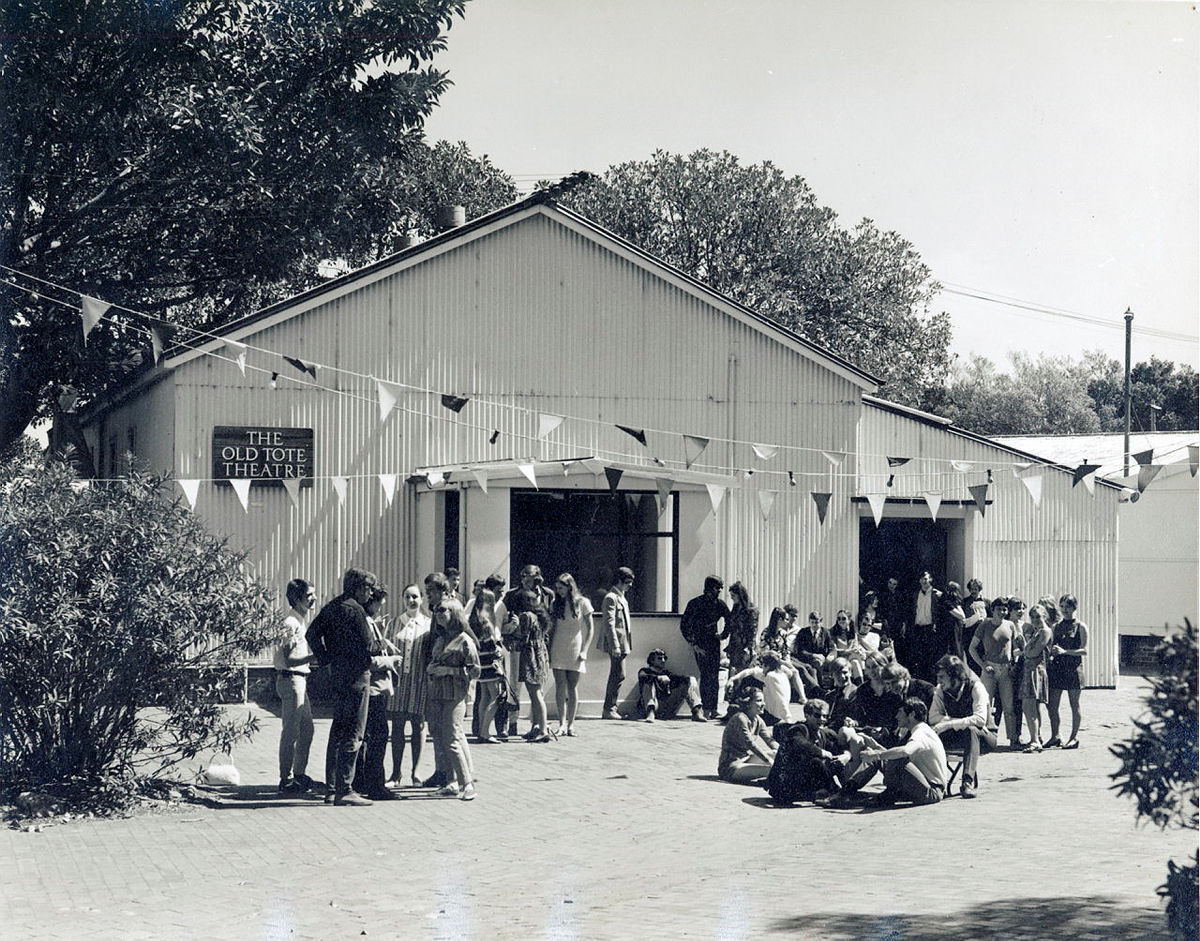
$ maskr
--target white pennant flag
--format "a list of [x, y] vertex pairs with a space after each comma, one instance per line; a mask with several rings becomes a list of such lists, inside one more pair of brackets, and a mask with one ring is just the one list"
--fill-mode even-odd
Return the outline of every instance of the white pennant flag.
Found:
[[181, 479], [176, 480], [188, 502], [189, 509], [194, 511], [198, 494], [198, 489], [200, 481], [197, 479]]
[[778, 447], [771, 445], [754, 443], [752, 447], [753, 452], [759, 460], [765, 461], [769, 460], [778, 453]]
[[84, 343], [86, 344], [89, 333], [98, 325], [111, 305], [103, 301], [81, 294], [81, 308], [82, 326]]
[[1094, 472], [1085, 475], [1081, 478], [1082, 482], [1090, 494], [1094, 496], [1095, 478]]
[[930, 493], [926, 493], [925, 499], [933, 520], [936, 520], [942, 499], [940, 494]]
[[873, 515], [876, 526], [878, 527], [881, 521], [886, 500], [886, 494], [868, 494], [867, 499]]
[[1027, 471], [1034, 466], [1032, 462], [1017, 462], [1012, 464], [1012, 470], [1015, 477], [1020, 478]]
[[656, 481], [657, 492], [656, 497], [658, 505], [658, 511], [660, 516], [665, 511], [671, 491], [674, 485], [674, 481], [668, 478], [657, 478]]
[[432, 471], [427, 473], [426, 477], [427, 481], [427, 486], [431, 489], [437, 488], [443, 486], [446, 482], [446, 477], [444, 472], [436, 471]]
[[248, 514], [249, 506], [249, 492], [251, 484], [251, 479], [231, 479], [230, 483], [243, 507], [244, 511]]
[[603, 474], [605, 470], [605, 466], [603, 462], [594, 458], [588, 458], [581, 462], [582, 465], [587, 471], [596, 476]]
[[714, 514], [718, 512], [720, 505], [727, 489], [722, 486], [713, 484], [705, 484], [706, 488], [710, 497], [710, 500]]
[[519, 463], [516, 465], [518, 470], [530, 483], [536, 490], [538, 487], [533, 465], [528, 463]]
[[821, 451], [821, 453], [829, 462], [832, 467], [839, 467], [843, 462], [846, 456], [846, 453], [840, 452]]
[[380, 421], [385, 420], [395, 405], [400, 393], [400, 386], [381, 380], [376, 380]]
[[344, 477], [336, 476], [330, 478], [331, 484], [338, 498], [339, 506], [344, 506], [346, 501], [348, 480]]
[[246, 367], [247, 345], [228, 339], [224, 341], [225, 347], [229, 350], [238, 366], [243, 376], [245, 376]]
[[380, 473], [378, 476], [383, 492], [386, 506], [391, 507], [396, 489], [397, 475]]
[[539, 413], [538, 418], [539, 424], [537, 438], [543, 438], [550, 434], [562, 424], [564, 420], [563, 416], [541, 413]]
[[972, 466], [971, 462], [967, 461], [951, 460], [950, 463], [954, 470], [963, 473], [969, 472]]
[[776, 492], [767, 490], [760, 490], [758, 493], [758, 501], [761, 514], [764, 521], [768, 519], [776, 498]]
[[474, 469], [470, 472], [478, 484], [481, 490], [484, 494], [488, 494], [488, 477], [486, 471], [479, 469]]
[[1042, 475], [1039, 474], [1030, 476], [1024, 476], [1020, 478], [1031, 496], [1036, 507], [1040, 508], [1042, 493]]
[[301, 484], [301, 478], [283, 478], [282, 483], [293, 506], [299, 507], [299, 492]]
[[156, 327], [152, 326], [148, 328], [150, 336], [152, 349], [153, 362], [156, 366], [162, 357], [164, 346], [163, 336], [161, 331]]

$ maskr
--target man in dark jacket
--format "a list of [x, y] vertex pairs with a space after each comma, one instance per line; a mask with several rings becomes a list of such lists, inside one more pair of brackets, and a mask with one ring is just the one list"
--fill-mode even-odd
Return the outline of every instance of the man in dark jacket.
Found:
[[374, 636], [367, 619], [365, 606], [372, 598], [378, 585], [375, 574], [351, 567], [343, 576], [343, 593], [325, 605], [309, 627], [305, 637], [319, 664], [329, 668], [334, 710], [330, 733], [330, 748], [334, 758], [333, 804], [349, 806], [367, 806], [372, 801], [354, 792], [351, 787], [358, 752], [363, 740], [368, 713], [370, 674]]
[[705, 717], [715, 720], [717, 707], [721, 653], [718, 624], [723, 619], [727, 625], [731, 609], [719, 598], [724, 584], [718, 576], [710, 576], [705, 579], [703, 594], [689, 601], [682, 616], [680, 624], [681, 633], [692, 648], [700, 677], [700, 694]]

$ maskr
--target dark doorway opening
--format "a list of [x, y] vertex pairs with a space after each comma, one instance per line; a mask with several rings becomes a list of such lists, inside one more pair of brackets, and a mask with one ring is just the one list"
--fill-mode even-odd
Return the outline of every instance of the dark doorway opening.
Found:
[[859, 571], [862, 590], [886, 591], [888, 577], [897, 577], [902, 590], [915, 591], [921, 573], [928, 569], [936, 586], [945, 586], [947, 578], [949, 537], [946, 523], [932, 520], [912, 519], [884, 519], [877, 528], [872, 518], [862, 518], [860, 522], [860, 550]]

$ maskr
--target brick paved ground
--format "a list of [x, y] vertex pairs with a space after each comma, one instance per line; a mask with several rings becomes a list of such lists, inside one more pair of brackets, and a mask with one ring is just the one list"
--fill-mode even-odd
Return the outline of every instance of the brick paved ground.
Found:
[[[475, 748], [480, 798], [470, 805], [411, 792], [411, 799], [359, 809], [273, 798], [276, 717], [264, 712], [264, 732], [234, 755], [244, 784], [217, 808], [187, 806], [173, 813], [53, 826], [39, 833], [0, 831], [0, 937], [161, 939], [526, 938], [758, 937], [770, 935], [821, 938], [1162, 938], [1165, 925], [1155, 894], [1168, 857], [1192, 852], [1195, 836], [1135, 827], [1131, 805], [1107, 792], [1108, 744], [1124, 735], [1137, 704], [1134, 683], [1119, 691], [1086, 691], [1084, 745], [1079, 751], [985, 756], [980, 799], [889, 811], [771, 808], [757, 790], [720, 783], [714, 775], [721, 727], [687, 722], [583, 722], [579, 737], [545, 745], [513, 744]], [[328, 720], [319, 722], [314, 755], [323, 755]]]

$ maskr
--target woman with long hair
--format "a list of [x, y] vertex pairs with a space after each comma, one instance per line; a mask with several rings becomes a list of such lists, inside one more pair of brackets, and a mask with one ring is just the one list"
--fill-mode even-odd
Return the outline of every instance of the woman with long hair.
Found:
[[758, 610], [751, 600], [747, 588], [740, 580], [730, 586], [730, 595], [734, 602], [724, 630], [721, 635], [721, 639], [728, 639], [727, 653], [730, 675], [752, 666], [758, 638]]
[[[422, 611], [423, 595], [419, 585], [411, 584], [404, 588], [402, 599], [404, 609], [393, 622], [386, 636], [391, 646], [400, 657], [393, 696], [389, 699], [388, 712], [391, 723], [391, 741], [392, 761], [390, 783], [416, 785], [421, 781], [417, 774], [425, 733], [425, 704], [428, 679], [425, 671], [431, 646], [431, 621]], [[404, 774], [403, 763], [406, 741], [411, 747], [411, 775]]]
[[544, 586], [540, 566], [526, 565], [520, 573], [521, 588], [509, 592], [505, 601], [511, 627], [509, 632], [519, 652], [518, 681], [525, 684], [530, 697], [531, 729], [522, 737], [531, 742], [550, 742], [543, 688], [551, 675], [548, 643], [551, 626], [550, 606], [554, 597]]
[[[1087, 655], [1088, 631], [1085, 623], [1074, 618], [1079, 604], [1073, 595], [1065, 594], [1058, 600], [1062, 620], [1051, 629], [1053, 637], [1049, 652], [1051, 658], [1048, 669], [1049, 698], [1048, 710], [1051, 727], [1051, 739], [1045, 743], [1045, 747], [1061, 746], [1065, 749], [1079, 748], [1078, 736], [1081, 723], [1080, 703], [1082, 658]], [[1064, 745], [1059, 736], [1060, 726], [1059, 708], [1063, 691], [1067, 692], [1072, 714], [1072, 727], [1070, 737]]]
[[439, 766], [447, 768], [447, 782], [438, 792], [439, 796], [473, 800], [476, 794], [471, 772], [470, 754], [463, 728], [470, 683], [479, 676], [479, 658], [462, 605], [455, 601], [444, 599], [432, 610], [437, 628], [427, 672], [429, 677], [428, 714], [435, 750], [440, 753]]
[[723, 780], [739, 784], [756, 784], [766, 778], [770, 771], [775, 755], [775, 746], [768, 736], [767, 728], [761, 716], [765, 705], [763, 691], [757, 687], [746, 687], [735, 703], [723, 732], [717, 775]]
[[577, 687], [581, 673], [586, 672], [587, 653], [594, 634], [593, 611], [591, 603], [581, 593], [573, 576], [565, 572], [556, 579], [555, 596], [551, 609], [553, 626], [550, 653], [550, 663], [555, 681], [555, 695], [559, 734], [575, 737], [575, 721], [578, 704]]
[[1021, 625], [1022, 668], [1019, 694], [1025, 721], [1031, 738], [1024, 751], [1028, 753], [1036, 753], [1042, 750], [1040, 735], [1040, 706], [1048, 702], [1048, 679], [1046, 663], [1053, 634], [1047, 622], [1045, 609], [1038, 603], [1029, 608], [1029, 621]]
[[789, 632], [792, 622], [792, 618], [784, 607], [774, 607], [771, 612], [767, 627], [763, 633], [759, 644], [758, 653], [772, 652], [783, 658], [787, 658], [789, 654]]
[[483, 744], [493, 744], [496, 740], [490, 733], [500, 699], [503, 694], [505, 685], [504, 666], [504, 650], [501, 634], [494, 617], [495, 594], [481, 584], [476, 593], [468, 622], [479, 641], [480, 672], [477, 684], [480, 705], [477, 741]]

